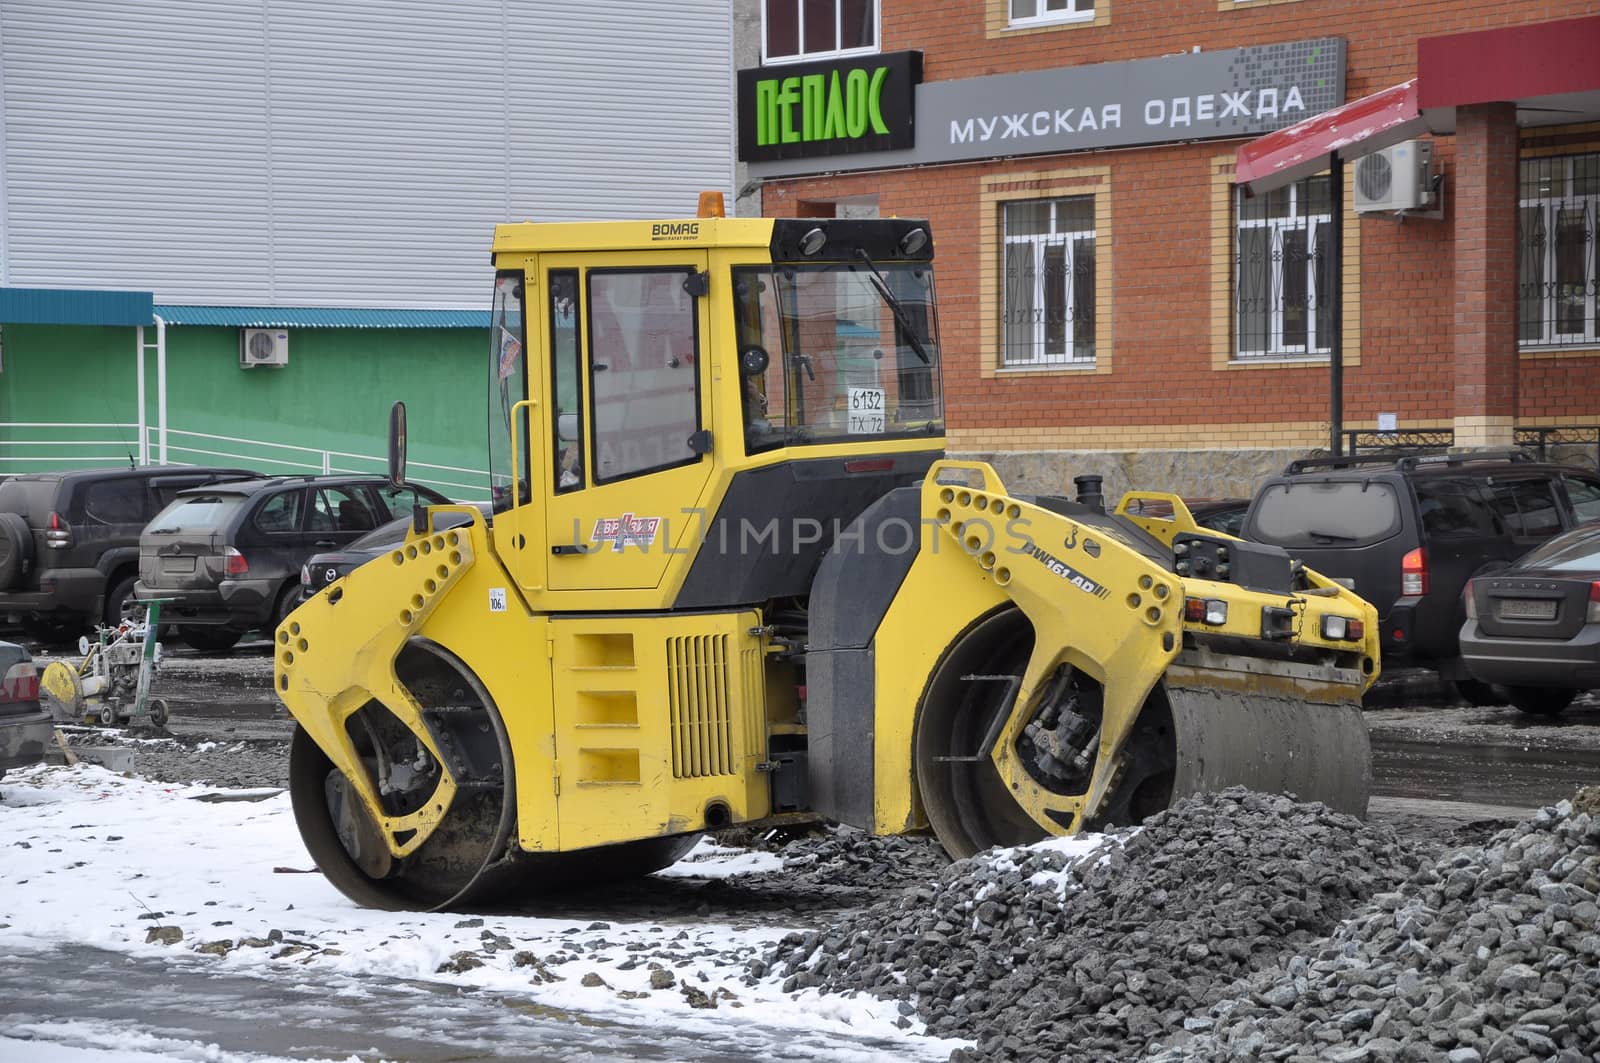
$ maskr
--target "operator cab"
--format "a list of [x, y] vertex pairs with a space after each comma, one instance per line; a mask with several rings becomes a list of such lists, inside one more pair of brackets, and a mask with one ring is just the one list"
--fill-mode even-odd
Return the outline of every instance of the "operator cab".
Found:
[[[495, 543], [536, 608], [649, 608], [749, 604], [803, 591], [833, 532], [887, 490], [917, 482], [943, 450], [944, 425], [931, 240], [926, 222], [895, 219], [730, 219], [703, 203], [702, 217], [675, 221], [502, 225], [497, 230], [489, 383], [489, 447], [496, 504]], [[742, 539], [757, 521], [778, 530], [753, 553]], [[754, 565], [756, 555], [788, 557], [782, 565]], [[828, 532], [794, 542], [797, 527]]]

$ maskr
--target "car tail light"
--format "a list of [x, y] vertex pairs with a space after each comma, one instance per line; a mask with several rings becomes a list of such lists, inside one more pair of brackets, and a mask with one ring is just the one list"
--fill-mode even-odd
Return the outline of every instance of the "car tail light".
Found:
[[1421, 596], [1427, 594], [1428, 582], [1426, 562], [1424, 550], [1419, 547], [1408, 552], [1402, 559], [1401, 592], [1403, 596]]
[[1586, 619], [1587, 623], [1600, 623], [1600, 581], [1593, 581], [1590, 586], [1589, 597]]
[[56, 512], [50, 512], [45, 533], [45, 542], [47, 546], [58, 548], [66, 548], [72, 546], [72, 532], [70, 524]]
[[308, 588], [311, 586], [312, 580], [310, 569], [308, 564], [303, 564], [301, 569], [300, 580], [303, 587]]
[[36, 666], [32, 661], [25, 661], [14, 665], [6, 672], [3, 681], [0, 681], [0, 700], [11, 702], [38, 701], [39, 681]]
[[246, 575], [249, 570], [248, 562], [238, 550], [230, 546], [224, 548], [225, 574], [229, 576], [239, 576]]
[[1477, 609], [1475, 597], [1473, 581], [1469, 580], [1465, 587], [1463, 592], [1464, 598], [1464, 610], [1466, 618], [1471, 619], [1477, 619]]

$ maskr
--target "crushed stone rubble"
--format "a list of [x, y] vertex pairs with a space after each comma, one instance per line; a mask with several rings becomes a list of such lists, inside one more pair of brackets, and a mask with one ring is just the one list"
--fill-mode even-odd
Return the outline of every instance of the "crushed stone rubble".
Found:
[[1249, 1059], [1311, 1061], [1443, 1060], [1458, 1063], [1535, 1059], [1577, 1063], [1600, 1058], [1600, 820], [1600, 787], [1587, 787], [1576, 796], [1496, 835], [1483, 845], [1452, 849], [1418, 870], [1395, 890], [1383, 892], [1315, 949], [1287, 958], [1278, 968], [1246, 982], [1155, 1055], [1160, 1061]]
[[869, 993], [900, 1000], [901, 1015], [922, 1019], [929, 1033], [975, 1041], [953, 1060], [1134, 1059], [1219, 1002], [1240, 976], [1279, 969], [1279, 959], [1310, 949], [1369, 898], [1391, 892], [1422, 862], [1388, 830], [1315, 805], [1234, 789], [1184, 799], [1138, 828], [1112, 832], [1087, 856], [1051, 844], [996, 852], [955, 863], [935, 879], [820, 930], [790, 934], [767, 956], [751, 962], [752, 976], [783, 978], [784, 989]]

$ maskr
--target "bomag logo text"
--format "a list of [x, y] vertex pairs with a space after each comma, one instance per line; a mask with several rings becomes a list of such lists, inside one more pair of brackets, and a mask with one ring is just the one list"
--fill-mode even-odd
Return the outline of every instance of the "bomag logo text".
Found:
[[698, 237], [699, 223], [690, 221], [684, 222], [664, 222], [651, 224], [651, 240], [690, 240]]

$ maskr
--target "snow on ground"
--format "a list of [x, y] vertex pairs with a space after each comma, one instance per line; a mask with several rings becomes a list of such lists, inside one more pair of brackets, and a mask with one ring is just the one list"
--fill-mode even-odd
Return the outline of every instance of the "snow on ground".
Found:
[[[279, 1057], [225, 1052], [212, 1046], [158, 1036], [120, 1024], [73, 1022], [12, 1024], [0, 1038], [0, 1060], [33, 1063], [191, 1063], [278, 1063]], [[292, 1063], [331, 1063], [335, 1061], [296, 1060]]]
[[[314, 872], [296, 831], [287, 793], [150, 782], [84, 765], [17, 770], [0, 782], [0, 952], [76, 943], [154, 957], [181, 951], [189, 961], [212, 963], [218, 971], [261, 971], [307, 979], [331, 972], [445, 982], [525, 995], [536, 1004], [647, 1026], [668, 1020], [680, 1032], [743, 1021], [768, 1029], [809, 1030], [895, 1040], [900, 1058], [944, 1058], [961, 1043], [922, 1037], [903, 1028], [896, 1004], [871, 998], [782, 992], [776, 979], [746, 986], [744, 964], [788, 931], [713, 923], [591, 922], [516, 915], [464, 919], [458, 914], [385, 913], [357, 907]], [[670, 874], [716, 876], [774, 869], [775, 857], [723, 848], [706, 841]], [[652, 965], [671, 973], [675, 985], [652, 990]], [[716, 1010], [691, 1007], [688, 986], [716, 1002]], [[182, 937], [163, 945], [157, 928], [178, 928]]]

